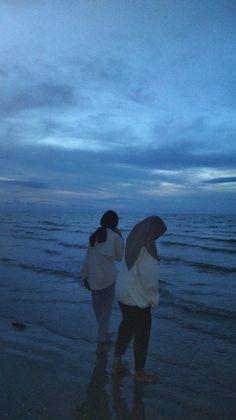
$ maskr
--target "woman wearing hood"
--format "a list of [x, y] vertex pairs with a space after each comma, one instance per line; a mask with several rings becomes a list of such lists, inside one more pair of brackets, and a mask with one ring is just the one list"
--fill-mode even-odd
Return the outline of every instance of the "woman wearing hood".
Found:
[[109, 210], [103, 214], [100, 223], [100, 227], [89, 237], [89, 244], [82, 268], [81, 275], [84, 287], [91, 289], [93, 307], [98, 325], [98, 339], [97, 354], [104, 352], [106, 348], [105, 345], [109, 340], [109, 324], [114, 296], [115, 283], [117, 278], [117, 274], [115, 265], [115, 261], [121, 261], [124, 249], [124, 243], [120, 232], [117, 227], [119, 219], [117, 214], [113, 210]]
[[122, 314], [122, 321], [119, 327], [115, 350], [115, 355], [113, 365], [113, 374], [120, 374], [124, 369], [121, 360], [122, 356], [125, 352], [133, 337], [133, 344], [135, 364], [135, 377], [136, 381], [147, 383], [151, 383], [156, 381], [156, 377], [145, 372], [144, 368], [146, 360], [151, 327], [151, 308], [158, 304], [159, 296], [158, 292], [159, 274], [159, 261], [155, 241], [166, 232], [166, 227], [161, 218], [157, 216], [151, 216], [136, 224], [128, 236], [126, 243], [125, 254], [121, 269], [116, 286], [116, 295]]

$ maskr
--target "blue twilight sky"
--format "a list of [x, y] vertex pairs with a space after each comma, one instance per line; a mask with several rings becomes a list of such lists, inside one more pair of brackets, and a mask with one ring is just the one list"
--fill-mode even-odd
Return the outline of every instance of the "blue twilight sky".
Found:
[[108, 208], [154, 212], [236, 212], [236, 116], [236, 0], [11, 0], [0, 0], [0, 201], [3, 207], [51, 206], [88, 210]]

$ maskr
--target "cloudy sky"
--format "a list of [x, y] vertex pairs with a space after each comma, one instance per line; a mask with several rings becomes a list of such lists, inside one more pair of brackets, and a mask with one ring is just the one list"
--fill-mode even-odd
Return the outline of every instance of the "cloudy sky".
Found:
[[88, 210], [112, 208], [131, 211], [142, 210], [161, 212], [236, 212], [236, 0], [0, 0], [0, 201], [3, 206], [35, 206], [64, 207]]

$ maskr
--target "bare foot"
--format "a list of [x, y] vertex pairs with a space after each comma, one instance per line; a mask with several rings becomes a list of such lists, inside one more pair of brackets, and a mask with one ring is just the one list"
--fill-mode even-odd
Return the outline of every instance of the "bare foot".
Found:
[[122, 363], [121, 358], [115, 358], [113, 363], [112, 372], [114, 375], [121, 374], [125, 374], [128, 370], [128, 366], [129, 366], [127, 362], [123, 362]]
[[104, 343], [99, 342], [97, 346], [96, 353], [98, 355], [102, 354], [106, 352], [106, 347]]
[[157, 383], [158, 381], [158, 376], [146, 373], [145, 371], [141, 370], [135, 372], [135, 380], [138, 382], [147, 383], [145, 384], [150, 384]]

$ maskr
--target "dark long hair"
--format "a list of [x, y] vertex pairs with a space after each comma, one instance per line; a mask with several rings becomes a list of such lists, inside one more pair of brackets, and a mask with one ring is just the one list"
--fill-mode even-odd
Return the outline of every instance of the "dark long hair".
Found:
[[100, 221], [100, 227], [90, 236], [89, 241], [90, 245], [93, 247], [95, 243], [96, 242], [101, 243], [106, 241], [107, 237], [107, 228], [109, 228], [114, 231], [118, 224], [119, 219], [117, 213], [111, 210], [107, 210], [103, 215]]

